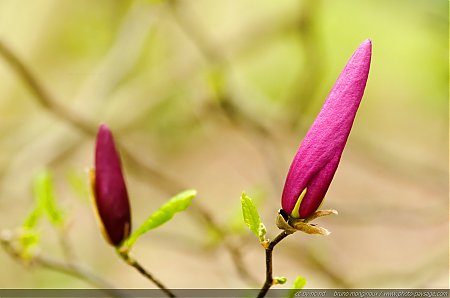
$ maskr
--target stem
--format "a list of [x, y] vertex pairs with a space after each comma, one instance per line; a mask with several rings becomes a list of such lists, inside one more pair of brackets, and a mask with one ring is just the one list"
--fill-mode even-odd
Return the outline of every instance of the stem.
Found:
[[265, 296], [270, 288], [273, 284], [272, 265], [272, 253], [275, 246], [282, 240], [290, 234], [285, 231], [283, 231], [273, 240], [271, 241], [266, 249], [266, 280], [257, 297], [260, 298], [265, 297]]
[[61, 261], [42, 254], [34, 256], [27, 262], [21, 255], [21, 251], [16, 248], [8, 237], [4, 237], [0, 234], [0, 246], [3, 247], [4, 251], [12, 257], [18, 261], [26, 265], [29, 264], [36, 266], [39, 266], [65, 274], [69, 275], [82, 280], [92, 285], [101, 289], [110, 290], [110, 292], [114, 292], [114, 286], [99, 276], [96, 275], [92, 272], [77, 263], [73, 262], [70, 263]]
[[118, 251], [119, 254], [126, 263], [133, 267], [138, 271], [144, 276], [152, 282], [160, 289], [169, 297], [176, 297], [175, 294], [166, 287], [158, 280], [144, 268], [133, 258], [127, 253], [126, 252], [122, 252]]

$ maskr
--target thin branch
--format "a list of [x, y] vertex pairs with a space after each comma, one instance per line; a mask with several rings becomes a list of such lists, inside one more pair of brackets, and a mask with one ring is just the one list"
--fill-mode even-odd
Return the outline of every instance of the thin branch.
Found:
[[146, 5], [140, 1], [133, 1], [122, 19], [115, 36], [115, 40], [91, 72], [102, 76], [100, 81], [97, 75], [91, 76], [83, 82], [83, 85], [74, 97], [74, 102], [84, 101], [90, 103], [91, 110], [96, 110], [99, 103], [103, 105], [105, 100], [117, 86], [121, 84], [125, 78], [137, 63], [149, 35], [153, 32], [161, 10], [156, 6], [150, 6]]
[[[75, 115], [74, 113], [58, 103], [50, 94], [20, 59], [4, 44], [0, 40], [0, 53], [10, 65], [25, 82], [36, 96], [36, 98], [41, 105], [62, 120], [68, 123], [88, 136], [95, 137], [97, 131], [97, 127], [85, 120], [80, 120], [79, 115]], [[169, 195], [187, 188], [180, 182], [166, 175], [147, 163], [138, 159], [126, 148], [120, 140], [116, 140], [125, 159], [129, 162], [132, 167], [142, 171], [145, 177], [150, 180], [163, 191]], [[218, 225], [213, 221], [212, 217], [206, 209], [197, 202], [193, 202], [193, 208], [200, 217], [211, 226], [218, 228]]]
[[[25, 265], [30, 264], [34, 266], [38, 266], [69, 275], [84, 281], [98, 288], [103, 289], [113, 295], [114, 286], [102, 278], [80, 265], [72, 262], [70, 263], [61, 261], [41, 254], [33, 256], [30, 260], [24, 260], [20, 251], [16, 248], [8, 237], [2, 235], [0, 238], [0, 244], [3, 248], [5, 252], [9, 254], [14, 259]], [[112, 296], [119, 296], [117, 292]]]
[[71, 226], [71, 222], [69, 218], [69, 220], [65, 220], [65, 221], [62, 227], [59, 227], [58, 231], [57, 229], [59, 242], [63, 252], [65, 258], [68, 263], [73, 263], [77, 261], [77, 258], [75, 252], [74, 252], [72, 244], [69, 238], [69, 230]]
[[256, 285], [258, 284], [258, 280], [251, 274], [244, 263], [240, 246], [237, 245], [228, 241], [223, 241], [225, 242], [225, 246], [230, 254], [230, 255], [235, 266], [236, 270], [240, 277], [244, 280], [250, 285]]
[[296, 33], [301, 43], [305, 64], [299, 72], [292, 84], [292, 89], [288, 95], [287, 100], [287, 111], [290, 115], [290, 123], [292, 129], [297, 129], [301, 123], [303, 117], [307, 112], [311, 105], [314, 101], [314, 97], [321, 81], [323, 69], [323, 53], [321, 53], [320, 40], [317, 30], [317, 15], [319, 11], [321, 2], [318, 0], [305, 2], [300, 8], [300, 14], [297, 20]]
[[80, 117], [67, 109], [56, 101], [32, 73], [28, 67], [22, 62], [16, 54], [3, 43], [0, 40], [0, 53], [10, 65], [17, 73], [19, 77], [23, 79], [33, 93], [40, 104], [55, 115], [66, 122], [68, 122], [86, 134], [91, 135], [96, 133], [96, 128], [91, 125]]
[[273, 284], [273, 278], [272, 271], [273, 273], [272, 258], [272, 253], [274, 248], [279, 242], [285, 238], [290, 234], [285, 231], [282, 231], [274, 240], [270, 241], [268, 246], [266, 249], [266, 280], [257, 297], [260, 298], [265, 297], [265, 296], [270, 288]]
[[[36, 96], [40, 104], [62, 120], [68, 123], [88, 136], [95, 137], [96, 133], [96, 129], [94, 125], [84, 120], [81, 120], [69, 110], [58, 104], [50, 94], [20, 59], [5, 45], [0, 40], [0, 53], [10, 65], [25, 82]], [[172, 194], [187, 188], [180, 182], [170, 177], [159, 171], [152, 166], [136, 158], [124, 145], [120, 140], [116, 140], [122, 154], [131, 167], [142, 172], [139, 176], [149, 180], [167, 194]], [[197, 201], [193, 201], [190, 209], [196, 216], [195, 218], [208, 226], [223, 238], [227, 233], [214, 219], [210, 212]], [[237, 267], [241, 275], [248, 276], [250, 273], [241, 271], [246, 266]], [[237, 254], [228, 248], [233, 259], [239, 258], [240, 254]]]
[[129, 265], [133, 267], [140, 273], [152, 282], [160, 289], [169, 297], [176, 297], [172, 291], [171, 291], [166, 287], [150, 273], [144, 268], [133, 258], [127, 253], [118, 251], [118, 253], [125, 262]]
[[[279, 178], [277, 174], [277, 164], [281, 158], [277, 147], [270, 140], [272, 135], [269, 129], [261, 123], [241, 110], [233, 101], [229, 88], [224, 88], [216, 91], [217, 101], [219, 105], [215, 111], [221, 112], [231, 123], [235, 127], [242, 126], [251, 132], [252, 144], [261, 155], [271, 176], [271, 180], [275, 185], [279, 185]], [[223, 72], [222, 76], [225, 77], [224, 71], [232, 67], [225, 56], [210, 42], [205, 33], [200, 30], [194, 23], [191, 18], [188, 17], [181, 11], [179, 6], [180, 2], [176, 0], [172, 0], [168, 2], [174, 19], [178, 26], [192, 42], [205, 59], [210, 65], [215, 66], [215, 70]], [[225, 246], [230, 254], [237, 270], [240, 276], [253, 285], [256, 280], [248, 270], [244, 263], [239, 247], [230, 244]], [[276, 157], [269, 160], [266, 156]]]
[[260, 120], [256, 119], [244, 111], [234, 103], [229, 80], [226, 79], [226, 72], [230, 70], [232, 66], [225, 54], [221, 52], [217, 46], [211, 42], [207, 34], [192, 21], [196, 19], [186, 15], [181, 9], [179, 0], [172, 0], [168, 2], [174, 20], [182, 32], [190, 39], [192, 43], [202, 55], [204, 59], [219, 76], [226, 82], [222, 88], [216, 88], [215, 93], [216, 100], [214, 102], [216, 109], [207, 109], [207, 113], [214, 112], [220, 112], [227, 118], [234, 127], [242, 127], [249, 131], [252, 139], [251, 145], [260, 153], [264, 161], [273, 184], [277, 187], [282, 182], [278, 173], [278, 165], [281, 159], [278, 147], [273, 145], [273, 133]]

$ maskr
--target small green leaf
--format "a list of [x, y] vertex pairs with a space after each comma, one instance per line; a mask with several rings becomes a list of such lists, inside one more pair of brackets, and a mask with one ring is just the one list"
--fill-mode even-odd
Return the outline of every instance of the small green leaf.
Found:
[[297, 289], [298, 290], [302, 289], [305, 285], [306, 284], [306, 280], [305, 278], [301, 276], [297, 276], [297, 277], [294, 282], [293, 287], [293, 289]]
[[261, 242], [265, 241], [266, 229], [264, 225], [261, 220], [257, 210], [251, 198], [244, 193], [242, 193], [241, 198], [242, 211], [243, 215], [244, 221], [252, 232], [260, 239], [260, 243]]
[[289, 291], [288, 296], [289, 298], [293, 298], [296, 297], [296, 293], [304, 287], [306, 283], [306, 279], [305, 278], [301, 276], [297, 276], [297, 277], [294, 282], [291, 290]]
[[159, 208], [158, 210], [148, 217], [146, 221], [138, 228], [134, 231], [130, 237], [124, 242], [123, 246], [126, 249], [130, 249], [137, 239], [144, 234], [149, 231], [165, 223], [171, 219], [176, 213], [183, 211], [190, 205], [192, 200], [196, 195], [196, 190], [186, 190], [172, 198], [166, 203]]
[[273, 283], [276, 284], [285, 284], [287, 280], [287, 278], [285, 277], [274, 277], [273, 279]]
[[25, 260], [30, 260], [34, 255], [38, 249], [40, 241], [40, 235], [38, 231], [34, 229], [29, 229], [23, 228], [20, 232], [18, 239], [21, 247], [20, 256]]
[[35, 207], [30, 213], [25, 220], [22, 225], [23, 228], [27, 230], [32, 229], [36, 227], [39, 220], [42, 217], [43, 213], [41, 208], [37, 207]]
[[[229, 228], [228, 229], [232, 234], [241, 235], [247, 232], [247, 227], [244, 225], [242, 225], [242, 209], [241, 205], [235, 207], [234, 206], [232, 212], [227, 219], [226, 223]], [[263, 204], [266, 194], [256, 187], [252, 192], [252, 200], [254, 204], [257, 209]]]
[[63, 221], [63, 214], [61, 210], [57, 207], [54, 192], [53, 179], [48, 171], [42, 170], [34, 177], [33, 185], [34, 187], [34, 195], [37, 201], [37, 207], [45, 212], [49, 219], [52, 224], [57, 225], [61, 225]]

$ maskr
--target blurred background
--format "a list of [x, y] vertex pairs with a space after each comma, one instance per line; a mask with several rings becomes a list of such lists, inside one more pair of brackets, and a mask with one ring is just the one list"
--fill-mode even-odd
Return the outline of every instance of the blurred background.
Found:
[[[155, 287], [120, 259], [102, 237], [87, 192], [86, 168], [92, 167], [95, 135], [99, 123], [109, 123], [120, 146], [131, 200], [134, 228], [168, 199], [183, 189], [194, 188], [199, 194], [193, 206], [162, 227], [143, 236], [131, 252], [153, 274], [171, 288], [259, 288], [264, 280], [264, 250], [242, 221], [239, 197], [244, 190], [257, 204], [270, 238], [279, 233], [274, 223], [287, 170], [298, 146], [347, 60], [362, 41], [371, 37], [373, 44], [372, 64], [366, 91], [339, 168], [322, 207], [337, 209], [340, 215], [316, 220], [333, 232], [328, 238], [297, 233], [280, 243], [274, 251], [274, 275], [288, 277], [287, 289], [298, 274], [306, 278], [306, 288], [447, 288], [449, 284], [448, 119], [448, 0], [346, 0], [284, 0], [111, 1], [1, 0], [0, 7], [0, 228], [5, 239], [17, 232], [34, 207], [33, 177], [44, 168], [53, 175], [55, 200], [65, 216], [64, 227], [55, 227], [43, 217], [34, 229], [40, 239], [32, 250], [41, 254], [23, 257], [4, 246], [0, 253], [0, 287], [17, 288], [114, 286], [122, 288]], [[66, 264], [75, 264], [104, 280], [61, 273], [61, 268], [72, 268]]]

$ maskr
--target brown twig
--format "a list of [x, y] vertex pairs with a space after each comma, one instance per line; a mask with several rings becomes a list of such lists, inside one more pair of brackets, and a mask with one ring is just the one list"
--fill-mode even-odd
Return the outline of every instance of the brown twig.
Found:
[[279, 242], [285, 238], [290, 234], [285, 231], [283, 231], [273, 240], [269, 242], [269, 244], [265, 250], [266, 252], [266, 278], [264, 283], [257, 297], [260, 298], [265, 297], [270, 288], [273, 284], [274, 279], [272, 274], [273, 270], [272, 261], [272, 253], [274, 248]]
[[169, 297], [176, 297], [175, 294], [166, 287], [149, 272], [143, 267], [132, 257], [131, 257], [129, 253], [120, 251], [118, 249], [118, 253], [125, 262], [129, 265], [133, 267], [140, 273], [152, 282], [160, 289]]

